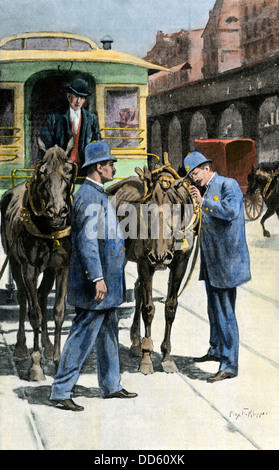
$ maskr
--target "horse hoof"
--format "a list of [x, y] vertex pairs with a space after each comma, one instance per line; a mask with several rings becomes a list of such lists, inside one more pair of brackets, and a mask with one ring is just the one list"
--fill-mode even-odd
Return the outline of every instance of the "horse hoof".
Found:
[[270, 238], [271, 236], [269, 231], [264, 231], [264, 236]]
[[167, 360], [162, 362], [162, 365], [164, 372], [169, 373], [174, 373], [178, 372], [178, 369], [174, 361], [172, 360]]
[[145, 375], [153, 374], [154, 372], [154, 370], [152, 362], [149, 354], [148, 353], [144, 353], [142, 361], [140, 367], [140, 372]]
[[13, 355], [17, 358], [22, 359], [26, 357], [28, 353], [26, 345], [16, 345], [15, 348]]
[[40, 362], [40, 354], [38, 351], [34, 351], [31, 355], [33, 362], [33, 364], [30, 370], [30, 381], [37, 381], [39, 382], [43, 380], [46, 380], [46, 378], [41, 367]]
[[30, 381], [34, 381], [38, 382], [46, 380], [46, 378], [43, 372], [43, 371], [40, 366], [36, 365], [35, 365], [31, 367], [30, 372]]
[[141, 345], [132, 345], [130, 348], [130, 352], [133, 356], [142, 357], [142, 352]]
[[140, 372], [145, 375], [149, 375], [154, 373], [154, 369], [152, 363], [150, 364], [145, 364], [141, 363], [140, 368]]

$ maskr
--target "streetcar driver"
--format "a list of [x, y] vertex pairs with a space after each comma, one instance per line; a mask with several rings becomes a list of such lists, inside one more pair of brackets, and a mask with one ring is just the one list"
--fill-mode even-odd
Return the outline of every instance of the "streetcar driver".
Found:
[[[67, 98], [69, 105], [66, 109], [62, 107], [57, 109], [50, 113], [39, 135], [45, 146], [47, 148], [57, 145], [65, 150], [70, 139], [74, 137], [74, 146], [70, 156], [70, 160], [77, 163], [80, 176], [86, 176], [85, 171], [81, 168], [84, 163], [84, 152], [85, 148], [90, 142], [101, 140], [97, 115], [90, 112], [83, 108], [86, 98], [90, 95], [88, 82], [81, 78], [76, 78], [67, 89]], [[38, 157], [40, 160], [43, 156], [40, 150]]]

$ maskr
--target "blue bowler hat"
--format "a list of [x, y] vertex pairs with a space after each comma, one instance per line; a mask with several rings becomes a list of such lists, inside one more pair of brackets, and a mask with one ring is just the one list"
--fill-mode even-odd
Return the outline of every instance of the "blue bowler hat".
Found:
[[82, 168], [92, 165], [99, 162], [112, 160], [113, 161], [117, 161], [117, 160], [110, 152], [110, 147], [106, 143], [102, 141], [98, 141], [98, 142], [91, 143], [85, 147], [85, 162], [82, 166]]
[[193, 152], [188, 154], [184, 159], [184, 165], [187, 175], [185, 176], [188, 176], [190, 172], [196, 168], [197, 167], [205, 163], [209, 163], [213, 161], [210, 159], [206, 159], [206, 157], [202, 154], [199, 152], [195, 151]]

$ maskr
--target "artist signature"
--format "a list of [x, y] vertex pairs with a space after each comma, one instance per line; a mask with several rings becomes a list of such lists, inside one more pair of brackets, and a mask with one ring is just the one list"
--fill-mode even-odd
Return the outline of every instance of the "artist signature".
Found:
[[255, 411], [254, 409], [247, 407], [243, 407], [241, 411], [239, 411], [231, 410], [229, 413], [229, 417], [234, 419], [235, 420], [239, 419], [240, 418], [246, 418], [253, 419], [251, 418], [260, 419], [264, 417], [267, 416], [268, 412], [266, 411]]

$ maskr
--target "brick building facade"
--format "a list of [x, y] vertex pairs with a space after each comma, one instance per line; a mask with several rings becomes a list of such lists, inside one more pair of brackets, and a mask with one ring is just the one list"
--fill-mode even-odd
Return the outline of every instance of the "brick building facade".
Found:
[[253, 64], [272, 57], [278, 55], [279, 49], [279, 0], [216, 0], [213, 8], [210, 12], [208, 21], [204, 29], [185, 31], [164, 35], [162, 31], [158, 31], [155, 46], [147, 53], [145, 60], [168, 67], [170, 72], [159, 72], [149, 77], [149, 91], [151, 95], [175, 88], [200, 79], [213, 77], [221, 73], [244, 66]]
[[279, 49], [279, 4], [278, 0], [248, 0], [241, 0], [240, 20], [242, 25], [240, 44], [243, 56], [243, 64], [247, 65], [258, 61], [267, 59], [277, 54]]
[[195, 148], [196, 139], [238, 139], [247, 138], [255, 141], [258, 162], [279, 161], [279, 0], [216, 0], [204, 29], [164, 35], [161, 31], [157, 34], [156, 43], [145, 59], [170, 67], [170, 72], [155, 73], [149, 77], [149, 98], [147, 106], [148, 124], [148, 150], [162, 157], [163, 152], [168, 152], [170, 160], [176, 170], [181, 167], [184, 156]]

